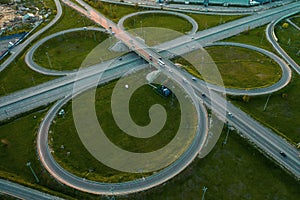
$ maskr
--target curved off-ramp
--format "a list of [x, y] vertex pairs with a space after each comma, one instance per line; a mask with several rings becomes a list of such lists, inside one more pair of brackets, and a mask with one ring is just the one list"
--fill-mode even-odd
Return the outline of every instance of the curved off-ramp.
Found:
[[[220, 46], [232, 46], [245, 48], [259, 52], [267, 56], [272, 59], [280, 66], [282, 73], [282, 75], [279, 81], [272, 85], [265, 87], [249, 89], [241, 89], [229, 88], [225, 88], [226, 93], [232, 95], [245, 95], [254, 96], [267, 94], [275, 92], [283, 88], [290, 82], [292, 75], [291, 71], [287, 64], [279, 57], [273, 53], [264, 49], [254, 46], [245, 44], [229, 42], [215, 42], [217, 43], [208, 44], [203, 47]], [[224, 88], [213, 84], [205, 83], [210, 89], [217, 91], [221, 91], [220, 92], [224, 91]]]
[[124, 21], [128, 19], [129, 18], [140, 15], [149, 14], [157, 13], [158, 14], [162, 14], [173, 15], [179, 17], [180, 17], [187, 20], [188, 22], [192, 24], [192, 29], [186, 34], [195, 34], [197, 32], [198, 28], [198, 23], [191, 17], [187, 15], [186, 14], [169, 11], [166, 11], [155, 10], [151, 11], [145, 11], [133, 13], [127, 15], [121, 18], [118, 23], [119, 28], [120, 28], [124, 30]]
[[[206, 109], [203, 104], [198, 104], [201, 110], [200, 115], [202, 123], [195, 135], [194, 139], [188, 149], [172, 164], [160, 171], [148, 177], [131, 181], [120, 183], [109, 183], [97, 182], [78, 177], [64, 170], [54, 159], [51, 154], [48, 144], [48, 132], [52, 122], [56, 115], [63, 105], [64, 105], [76, 95], [71, 95], [59, 101], [49, 110], [41, 124], [38, 132], [37, 141], [37, 149], [40, 160], [49, 173], [56, 179], [62, 183], [82, 191], [95, 194], [110, 195], [118, 195], [131, 193], [146, 190], [161, 184], [177, 175], [189, 165], [195, 158], [203, 147], [207, 137], [208, 126]], [[77, 93], [78, 94], [89, 88], [84, 88], [83, 90]]]
[[60, 35], [62, 35], [68, 33], [80, 31], [96, 31], [105, 32], [105, 29], [101, 28], [91, 27], [82, 27], [78, 28], [75, 28], [62, 31], [55, 33], [44, 38], [40, 40], [32, 46], [25, 56], [25, 61], [28, 66], [33, 70], [39, 73], [47, 75], [52, 75], [57, 76], [68, 75], [73, 74], [77, 72], [77, 69], [73, 70], [65, 70], [61, 71], [49, 69], [43, 67], [39, 65], [35, 62], [33, 60], [33, 56], [35, 52], [41, 45], [47, 41]]

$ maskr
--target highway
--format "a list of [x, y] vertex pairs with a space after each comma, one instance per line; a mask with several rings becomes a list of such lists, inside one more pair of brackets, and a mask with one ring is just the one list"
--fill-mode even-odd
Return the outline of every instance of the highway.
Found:
[[[69, 186], [90, 193], [111, 195], [110, 187], [114, 187], [114, 194], [126, 194], [145, 190], [156, 186], [172, 178], [178, 174], [188, 166], [192, 162], [202, 149], [206, 141], [208, 133], [208, 122], [206, 110], [203, 105], [198, 103], [198, 99], [195, 95], [193, 90], [190, 85], [183, 83], [181, 74], [176, 70], [172, 73], [165, 70], [161, 70], [180, 86], [183, 88], [188, 95], [195, 106], [197, 117], [197, 121], [196, 134], [187, 151], [174, 162], [170, 165], [162, 170], [144, 179], [115, 184], [96, 182], [82, 179], [71, 174], [64, 170], [56, 163], [51, 154], [48, 145], [48, 133], [51, 123], [59, 109], [75, 95], [73, 94], [60, 101], [52, 107], [44, 119], [38, 132], [37, 145], [37, 149], [39, 156], [41, 162], [51, 175], [61, 182]], [[130, 41], [127, 45], [131, 48], [131, 44], [135, 46], [134, 50], [149, 61], [149, 55], [152, 55], [151, 62], [158, 62], [160, 55], [147, 47], [125, 32], [121, 30], [112, 22], [108, 20], [102, 15], [94, 10], [83, 2], [77, 1], [86, 8], [87, 8], [92, 19], [105, 28], [115, 31], [116, 37], [126, 43]], [[83, 89], [91, 84], [85, 84], [83, 88], [77, 89], [81, 84], [76, 87], [76, 92], [81, 93]], [[159, 69], [162, 67], [157, 63], [152, 65]], [[169, 61], [165, 64], [169, 66], [175, 65]], [[95, 85], [98, 85], [98, 79], [94, 78]], [[183, 99], [187, 98], [185, 93], [182, 98]]]
[[61, 200], [61, 198], [41, 192], [37, 190], [31, 189], [31, 188], [20, 185], [6, 180], [0, 179], [0, 193], [6, 194], [14, 197], [19, 199], [30, 200]]
[[4, 70], [14, 59], [16, 59], [19, 54], [34, 40], [41, 34], [47, 30], [52, 26], [58, 21], [62, 14], [62, 8], [59, 0], [54, 0], [56, 6], [57, 12], [57, 13], [53, 20], [48, 24], [40, 30], [35, 33], [30, 37], [13, 49], [13, 53], [1, 64], [0, 68], [0, 72]]
[[[245, 136], [249, 138], [257, 144], [259, 148], [266, 150], [267, 152], [286, 168], [295, 175], [299, 178], [299, 161], [297, 153], [293, 147], [270, 131], [271, 130], [266, 129], [261, 125], [256, 122], [252, 119], [248, 119], [247, 116], [243, 116], [244, 113], [239, 110], [233, 106], [229, 104], [228, 110], [233, 113], [235, 117], [229, 121], [234, 124], [238, 129], [242, 131]], [[215, 99], [210, 99], [204, 100], [208, 105], [210, 101], [214, 101], [217, 105], [219, 100], [222, 101], [222, 99], [217, 98]], [[284, 158], [277, 152], [283, 148], [287, 155], [287, 158]], [[200, 86], [196, 86], [200, 92], [203, 92], [203, 90]], [[202, 41], [198, 35], [196, 39]], [[192, 85], [194, 85], [197, 83], [188, 82]], [[224, 111], [223, 105], [219, 107]], [[260, 139], [264, 141], [264, 143], [260, 143]], [[190, 36], [188, 40], [191, 40]], [[210, 40], [216, 40], [214, 38]], [[182, 43], [181, 46], [185, 46]], [[264, 140], [263, 138], [268, 138]], [[82, 84], [85, 85], [86, 83]], [[44, 91], [47, 92], [47, 90]], [[214, 35], [216, 34], [211, 34]], [[67, 95], [62, 95], [65, 96]]]
[[285, 6], [257, 13], [257, 14], [246, 17], [236, 20], [217, 26], [201, 31], [200, 31], [193, 35], [188, 35], [177, 38], [173, 40], [157, 46], [156, 48], [162, 50], [170, 49], [177, 52], [180, 56], [190, 51], [195, 44], [194, 40], [201, 44], [202, 46], [233, 36], [245, 31], [267, 24], [271, 22], [275, 19], [277, 19], [290, 13], [299, 11], [300, 7], [300, 1], [292, 3]]
[[[153, 187], [163, 182], [157, 180], [169, 180], [174, 174], [174, 169], [170, 170], [170, 175], [164, 171], [158, 173], [154, 176], [150, 176], [144, 180], [141, 180], [114, 185], [112, 184], [96, 183], [92, 181], [83, 180], [70, 174], [58, 166], [52, 157], [47, 145], [48, 145], [48, 140], [47, 135], [51, 122], [62, 105], [71, 99], [71, 96], [59, 102], [49, 111], [40, 128], [37, 143], [37, 147], [41, 161], [48, 171], [61, 182], [75, 188], [92, 193], [110, 194], [109, 188], [114, 187], [114, 194], [125, 194], [144, 190]], [[244, 132], [242, 133], [260, 148], [270, 153], [271, 156], [284, 166], [292, 173], [298, 177], [300, 177], [300, 175], [298, 155], [293, 147], [287, 143], [283, 143], [282, 139], [266, 130], [260, 125], [256, 123], [245, 115], [240, 114], [239, 110], [232, 106], [232, 108], [227, 110], [233, 113], [235, 117], [227, 120], [236, 126]], [[225, 99], [218, 94], [214, 94], [212, 99], [204, 100], [210, 108], [221, 116], [224, 116], [224, 103]], [[144, 50], [142, 51], [138, 48], [144, 48], [144, 44], [139, 44], [137, 40], [130, 43], [137, 47], [138, 54], [143, 56], [144, 58], [148, 58], [150, 53], [156, 60], [160, 55], [152, 51], [148, 52]], [[111, 28], [118, 36], [119, 30], [110, 22], [106, 22], [101, 17], [97, 18], [96, 12], [91, 14], [92, 18], [99, 22], [102, 26]], [[178, 80], [184, 80], [184, 75], [180, 75], [176, 68], [167, 59], [163, 59], [167, 66], [170, 67], [176, 72], [169, 75], [180, 83], [182, 82]], [[193, 82], [188, 78], [187, 82], [203, 95], [204, 89], [200, 85]], [[279, 154], [280, 150], [278, 144], [283, 145], [288, 158], [284, 158]], [[188, 158], [183, 160], [179, 159], [174, 163], [185, 164], [191, 162]], [[128, 38], [128, 34], [119, 38], [123, 40]], [[240, 121], [235, 125], [235, 119]], [[134, 38], [129, 37], [131, 41]], [[183, 169], [179, 168], [178, 172]], [[89, 9], [87, 5], [83, 5]]]

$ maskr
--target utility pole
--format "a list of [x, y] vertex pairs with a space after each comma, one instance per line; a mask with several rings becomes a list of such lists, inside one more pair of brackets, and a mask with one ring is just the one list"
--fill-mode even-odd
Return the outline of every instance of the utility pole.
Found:
[[35, 178], [37, 183], [39, 183], [39, 180], [32, 167], [31, 166], [31, 162], [27, 162], [26, 165], [27, 166], [29, 167], [32, 173]]
[[4, 92], [5, 95], [6, 93], [6, 91], [4, 86], [3, 84], [2, 88]]
[[270, 93], [268, 97], [264, 106], [263, 111], [265, 111], [268, 103], [271, 95], [273, 93]]
[[115, 187], [111, 186], [110, 191], [112, 195], [110, 199], [113, 200], [115, 200], [114, 193], [114, 188]]
[[33, 85], [36, 85], [33, 75], [31, 79], [33, 83]]
[[228, 123], [226, 136], [223, 142], [223, 145], [226, 145], [227, 143], [229, 133], [230, 129], [230, 125]]
[[204, 200], [204, 197], [206, 192], [208, 188], [205, 186], [204, 186], [202, 190], [203, 190], [202, 199], [203, 200]]
[[52, 69], [52, 65], [48, 52], [46, 52], [46, 56], [47, 56], [50, 68]]
[[263, 33], [261, 39], [260, 44], [262, 44], [264, 38], [264, 34]]

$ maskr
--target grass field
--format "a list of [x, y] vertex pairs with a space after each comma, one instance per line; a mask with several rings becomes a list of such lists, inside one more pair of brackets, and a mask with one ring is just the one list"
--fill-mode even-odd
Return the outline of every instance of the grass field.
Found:
[[24, 55], [22, 55], [14, 62], [8, 66], [5, 70], [0, 73], [0, 96], [8, 95], [10, 93], [29, 87], [51, 80], [54, 77], [46, 76], [42, 75], [35, 72], [30, 69], [27, 66], [24, 61]]
[[40, 36], [40, 38], [42, 38], [46, 36], [64, 30], [68, 30], [66, 29], [81, 27], [94, 26], [96, 25], [94, 22], [87, 18], [88, 17], [83, 16], [76, 11], [69, 7], [62, 4], [63, 12], [62, 16], [57, 23], [53, 26], [47, 31]]
[[[53, 189], [61, 190], [61, 186], [60, 186], [48, 176], [45, 172], [41, 167], [39, 161], [37, 160], [35, 148], [35, 139], [37, 130], [42, 117], [45, 115], [45, 109], [37, 112], [33, 113], [21, 118], [17, 119], [10, 123], [6, 124], [0, 126], [0, 157], [1, 161], [0, 168], [0, 177], [32, 187], [50, 193], [58, 195], [58, 192], [50, 191]], [[26, 165], [29, 161], [34, 171], [37, 175], [39, 179], [39, 184], [37, 184], [35, 179], [29, 168]], [[69, 197], [60, 193], [60, 196], [64, 196], [65, 198]], [[44, 186], [47, 185], [47, 188]]]
[[[81, 65], [81, 64], [87, 56], [100, 42], [104, 41], [108, 37], [105, 33], [94, 31], [77, 31], [79, 32], [74, 32], [58, 36], [46, 42], [37, 49], [34, 55], [34, 61], [41, 66], [47, 68], [58, 70], [67, 70], [78, 69]], [[50, 64], [47, 56], [47, 52], [50, 59], [51, 65]]]
[[[115, 84], [114, 82], [97, 89], [96, 100], [97, 100], [95, 105], [99, 122], [103, 130], [109, 139], [116, 145], [131, 152], [150, 152], [162, 148], [172, 140], [176, 133], [180, 123], [180, 110], [176, 98], [171, 106], [172, 97], [164, 98], [159, 95], [149, 86], [143, 86], [136, 91], [131, 98], [130, 103], [130, 113], [136, 124], [143, 126], [148, 124], [150, 119], [147, 113], [151, 105], [157, 103], [164, 106], [166, 109], [168, 117], [165, 126], [159, 133], [152, 137], [147, 139], [133, 137], [125, 133], [115, 124], [111, 109], [111, 101], [110, 97]], [[124, 180], [128, 180], [140, 177], [148, 174], [132, 174], [121, 172], [108, 168], [93, 157], [90, 154], [83, 145], [78, 135], [73, 121], [71, 104], [68, 104], [65, 109], [67, 114], [66, 118], [57, 118], [55, 125], [51, 126], [53, 140], [52, 147], [55, 152], [54, 156], [59, 163], [66, 169], [79, 176], [85, 177], [90, 168], [94, 170], [86, 177], [95, 180], [107, 182], [115, 182]], [[67, 151], [71, 151], [71, 156], [66, 156]], [[61, 149], [61, 145], [65, 145], [65, 149]]]
[[[212, 58], [214, 62], [217, 66], [222, 77], [225, 86], [229, 88], [242, 88], [247, 89], [265, 87], [273, 84], [278, 81], [281, 77], [281, 70], [277, 63], [268, 57], [258, 52], [250, 50], [244, 48], [227, 46], [217, 46], [215, 47], [211, 47], [205, 48], [208, 53]], [[183, 64], [186, 70], [197, 77], [201, 78], [200, 74], [196, 72], [195, 68], [181, 58], [175, 60], [175, 62]], [[215, 83], [213, 77], [211, 79], [205, 80], [211, 83]], [[204, 67], [203, 71], [206, 71]]]
[[230, 21], [236, 20], [240, 18], [245, 17], [245, 15], [231, 15], [233, 16], [227, 15], [214, 15], [196, 14], [187, 14], [191, 17], [198, 23], [198, 31], [204, 30], [221, 24], [226, 23]]
[[282, 48], [286, 51], [291, 58], [293, 58], [300, 66], [300, 41], [299, 39], [300, 35], [300, 31], [291, 25], [290, 25], [286, 28], [282, 28], [283, 21], [276, 26], [275, 27], [275, 33], [278, 39], [278, 42]]
[[87, 3], [98, 10], [100, 12], [108, 18], [112, 20], [112, 21], [116, 23], [120, 20], [119, 19], [126, 15], [139, 11], [142, 11], [143, 9], [139, 7], [135, 7], [131, 6], [114, 4], [106, 2], [83, 0]]
[[124, 22], [124, 27], [128, 29], [132, 29], [146, 27], [159, 27], [174, 30], [182, 33], [186, 33], [190, 31], [192, 28], [192, 26], [187, 20], [180, 17], [168, 14], [151, 13], [147, 13], [149, 14], [146, 14], [134, 16], [128, 19]]
[[259, 47], [270, 51], [274, 53], [276, 52], [272, 46], [268, 41], [265, 34], [266, 26], [262, 26], [248, 31], [248, 30], [243, 32], [238, 35], [225, 39], [222, 41], [229, 42], [234, 42], [247, 44]]
[[[144, 8], [137, 6], [130, 6], [114, 4], [103, 2], [97, 2], [85, 0], [88, 3], [95, 8], [100, 12], [110, 19], [115, 22], [115, 23], [119, 21], [119, 19], [128, 14], [140, 11], [147, 10], [152, 10], [150, 9]], [[193, 14], [187, 14], [190, 16], [195, 19], [195, 20], [198, 24], [199, 28], [198, 31], [202, 30], [218, 25], [229, 22], [230, 21], [244, 17], [246, 15], [232, 15], [234, 16], [226, 15], [215, 15]], [[182, 28], [178, 26], [176, 27], [175, 25], [175, 30], [180, 29], [177, 31], [183, 32]], [[158, 27], [157, 26], [157, 21], [155, 21], [152, 26]], [[178, 20], [177, 17], [173, 16], [174, 20]], [[135, 25], [140, 28], [140, 25]], [[174, 25], [171, 24], [172, 28]], [[139, 21], [136, 22], [139, 24]], [[158, 15], [160, 14], [156, 14], [154, 15]], [[151, 19], [148, 20], [152, 21]]]
[[[205, 197], [208, 199], [222, 199], [226, 200], [239, 199], [266, 199], [297, 200], [300, 194], [298, 189], [300, 183], [296, 181], [288, 175], [277, 166], [263, 156], [247, 142], [233, 132], [229, 134], [227, 145], [221, 146], [225, 136], [225, 130], [217, 144], [209, 155], [203, 159], [197, 159], [182, 173], [163, 185], [148, 191], [124, 197], [117, 197], [117, 199], [197, 199], [202, 196], [202, 190], [203, 186], [208, 187]], [[2, 178], [6, 178], [20, 182], [25, 182], [34, 188], [48, 187], [72, 196], [77, 199], [94, 199], [100, 197], [79, 193], [62, 186], [55, 181], [42, 170], [36, 157], [34, 141], [39, 122], [46, 112], [42, 111], [21, 118], [11, 123], [0, 126], [0, 140], [7, 139], [8, 145], [0, 144], [0, 174]], [[40, 185], [35, 184], [35, 181], [26, 164], [29, 160], [40, 180]], [[73, 145], [77, 145], [76, 138], [72, 138]], [[71, 196], [62, 196], [70, 200]], [[36, 115], [36, 120], [32, 117]], [[108, 199], [104, 197], [100, 199]]]
[[[217, 145], [214, 149], [205, 159], [197, 160], [181, 174], [164, 185], [150, 191], [124, 197], [117, 198], [120, 199], [201, 199], [203, 185], [208, 187], [205, 197], [209, 199], [282, 199], [292, 200], [298, 199], [300, 195], [299, 187], [300, 183], [294, 180], [277, 166], [259, 153], [245, 141], [237, 135], [230, 133], [228, 144], [222, 147], [223, 134]], [[91, 199], [100, 198], [90, 195], [86, 195], [70, 190], [54, 181], [41, 167], [36, 157], [35, 146], [34, 142], [38, 125], [45, 112], [43, 111], [26, 116], [4, 125], [0, 125], [0, 136], [1, 142], [0, 149], [0, 177], [7, 178], [38, 188], [42, 187], [33, 182], [35, 181], [26, 164], [29, 160], [41, 181], [40, 185], [83, 199]], [[260, 119], [276, 128], [284, 131], [285, 135], [290, 134], [286, 129], [289, 128], [293, 132], [288, 137], [295, 141], [299, 139], [297, 132], [299, 111], [297, 100], [298, 100], [299, 76], [295, 75], [292, 83], [285, 89], [271, 96], [267, 110], [268, 116]], [[20, 59], [15, 66], [15, 71], [10, 68], [9, 74], [6, 70], [0, 74], [8, 81], [11, 81], [11, 86], [2, 88], [3, 93], [17, 90], [12, 86], [15, 84], [20, 88], [27, 84], [33, 84], [34, 81], [38, 82], [39, 77], [32, 79], [30, 72], [27, 72]], [[247, 111], [259, 116], [264, 112], [259, 109], [263, 107], [266, 97], [258, 97], [250, 100], [248, 104], [240, 103]], [[263, 32], [249, 31], [248, 36], [241, 34], [237, 40], [242, 41], [243, 39], [254, 44], [264, 46], [264, 37], [259, 35]], [[86, 175], [90, 166], [85, 163], [85, 167], [79, 170], [85, 171], [80, 175]], [[75, 146], [78, 141], [74, 138], [74, 145], [71, 156], [77, 150]], [[29, 79], [32, 83], [21, 82], [24, 75], [24, 80]], [[110, 106], [105, 106], [102, 110], [107, 110]], [[59, 152], [61, 144], [56, 144]], [[0, 81], [1, 87], [5, 82]], [[68, 130], [72, 130], [72, 126], [69, 126]], [[15, 77], [14, 73], [21, 74]], [[12, 77], [17, 80], [8, 80]], [[125, 148], [127, 147], [122, 144], [118, 144]], [[294, 120], [289, 122], [289, 117]], [[69, 136], [66, 142], [70, 142]], [[117, 179], [123, 179], [119, 177], [114, 177]], [[65, 196], [63, 197], [69, 199], [70, 197]], [[32, 118], [36, 115], [37, 119]], [[65, 155], [63, 151], [61, 156]], [[81, 159], [83, 156], [75, 159]], [[284, 93], [289, 95], [282, 95]]]
[[[209, 155], [203, 159], [197, 159], [182, 173], [163, 186], [141, 194], [142, 195], [131, 195], [130, 199], [201, 199], [203, 192], [202, 190], [205, 185], [208, 189], [205, 195], [205, 199], [214, 200], [222, 200], [245, 199], [256, 200], [260, 199], [269, 200], [277, 199], [286, 200], [297, 200], [300, 194], [299, 187], [300, 183], [296, 181], [288, 175], [272, 162], [268, 160], [243, 139], [235, 133], [230, 133], [228, 143], [224, 146], [221, 145], [225, 137], [225, 130], [217, 144]], [[119, 198], [123, 200], [128, 198]]]
[[268, 103], [266, 111], [263, 111], [267, 98], [267, 96], [256, 97], [251, 99], [249, 103], [246, 103], [239, 100], [235, 101], [241, 108], [260, 121], [270, 127], [274, 129], [281, 135], [286, 138], [291, 142], [295, 144], [300, 142], [300, 137], [299, 130], [300, 122], [299, 118], [300, 114], [300, 108], [298, 102], [300, 95], [299, 96], [300, 79], [299, 75], [294, 75], [292, 82], [284, 89], [274, 94], [272, 94]]
[[295, 17], [294, 15], [292, 19], [291, 17], [291, 21], [295, 23], [296, 25], [300, 27], [300, 15], [295, 15]]
[[[255, 97], [251, 98], [249, 103], [242, 102], [239, 98], [235, 98], [231, 101], [242, 107], [241, 108], [255, 118], [260, 121], [264, 124], [269, 127], [292, 143], [296, 144], [300, 142], [300, 138], [299, 131], [300, 121], [298, 120], [300, 115], [299, 110], [300, 110], [298, 102], [299, 97], [300, 77], [294, 71], [292, 82], [285, 88], [276, 93], [271, 95], [266, 111], [262, 111], [267, 100], [267, 96]], [[299, 37], [299, 33], [291, 25], [286, 29], [281, 28], [282, 23], [280, 23], [275, 29], [280, 44], [292, 58], [294, 58], [296, 62], [300, 63], [300, 59], [295, 55], [296, 53], [294, 45], [299, 47], [299, 43], [297, 39]], [[287, 45], [289, 38], [294, 41], [293, 45]], [[253, 42], [255, 41], [259, 44], [258, 40], [253, 37]], [[252, 36], [247, 39], [250, 40]], [[250, 33], [250, 35], [254, 35]]]

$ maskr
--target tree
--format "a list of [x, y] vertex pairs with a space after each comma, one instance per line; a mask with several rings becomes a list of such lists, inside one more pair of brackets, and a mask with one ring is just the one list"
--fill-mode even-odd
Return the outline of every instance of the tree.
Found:
[[3, 147], [7, 147], [9, 145], [9, 141], [6, 139], [1, 139], [1, 143]]
[[286, 28], [284, 29], [288, 28], [289, 24], [285, 22], [285, 23], [282, 24], [282, 28]]
[[285, 99], [289, 96], [288, 95], [287, 93], [283, 93], [282, 96], [283, 99]]
[[12, 2], [12, 0], [0, 0], [0, 4], [7, 4]]
[[245, 94], [242, 98], [244, 102], [249, 102], [250, 100], [250, 96], [246, 95]]

